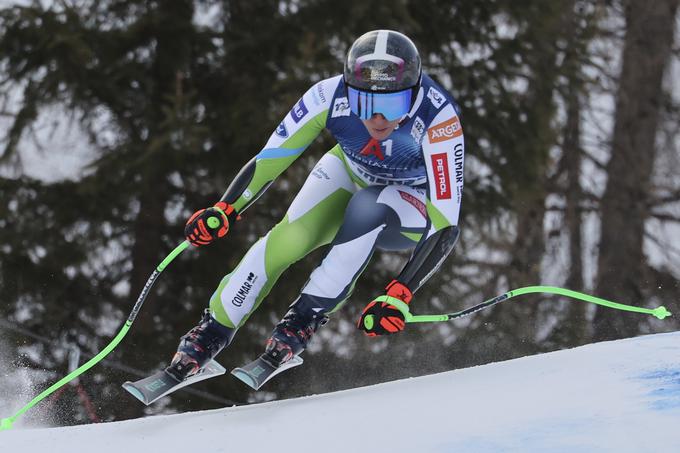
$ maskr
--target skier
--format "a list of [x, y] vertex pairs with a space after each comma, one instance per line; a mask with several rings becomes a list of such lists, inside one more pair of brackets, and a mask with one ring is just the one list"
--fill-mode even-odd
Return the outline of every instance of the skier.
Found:
[[[321, 245], [332, 245], [266, 343], [263, 358], [276, 368], [302, 352], [314, 333], [350, 295], [356, 281], [368, 263], [375, 249], [392, 250], [416, 249], [400, 274], [386, 286], [386, 294], [409, 304], [414, 294], [436, 271], [453, 248], [459, 235], [458, 222], [463, 185], [464, 138], [457, 105], [451, 95], [422, 71], [419, 53], [410, 39], [397, 31], [377, 30], [366, 33], [353, 43], [346, 58], [343, 74], [316, 83], [301, 98], [275, 129], [264, 148], [242, 168], [219, 202], [190, 216], [185, 228], [185, 236], [194, 246], [203, 246], [225, 236], [244, 210], [256, 201], [281, 172], [293, 163], [325, 127], [338, 142], [315, 166], [281, 221], [251, 247], [234, 270], [225, 276], [214, 293], [200, 323], [182, 337], [177, 351], [166, 371], [180, 381], [197, 373], [233, 339], [234, 335], [269, 292], [285, 269]], [[372, 301], [364, 309], [357, 326], [370, 336], [397, 333], [406, 327], [402, 313], [389, 303]]]

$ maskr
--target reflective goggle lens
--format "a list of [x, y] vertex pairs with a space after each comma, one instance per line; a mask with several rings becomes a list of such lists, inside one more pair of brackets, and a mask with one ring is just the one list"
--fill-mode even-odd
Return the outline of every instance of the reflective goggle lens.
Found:
[[389, 93], [377, 93], [361, 91], [352, 87], [347, 86], [350, 107], [351, 111], [364, 120], [370, 119], [373, 114], [381, 113], [388, 121], [396, 120], [407, 114], [411, 110], [412, 90], [411, 88], [402, 91]]

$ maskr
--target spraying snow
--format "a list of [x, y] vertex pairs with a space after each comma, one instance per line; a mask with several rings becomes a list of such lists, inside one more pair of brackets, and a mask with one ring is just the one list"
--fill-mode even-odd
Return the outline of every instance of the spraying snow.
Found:
[[499, 363], [328, 394], [210, 411], [151, 417], [120, 422], [51, 429], [17, 429], [0, 433], [3, 451], [44, 452], [54, 453], [95, 450], [99, 453], [127, 451], [192, 451], [199, 445], [212, 452], [277, 451], [283, 447], [306, 451], [512, 452], [633, 452], [678, 453], [680, 445], [680, 332], [602, 343]]

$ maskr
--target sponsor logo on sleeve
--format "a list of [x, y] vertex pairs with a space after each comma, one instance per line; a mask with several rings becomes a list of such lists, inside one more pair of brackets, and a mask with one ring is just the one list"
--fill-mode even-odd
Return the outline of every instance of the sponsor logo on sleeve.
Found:
[[457, 137], [461, 136], [463, 132], [458, 116], [455, 116], [450, 119], [429, 128], [428, 133], [430, 143], [436, 143], [445, 141]]
[[325, 94], [322, 83], [318, 83], [316, 87], [316, 90], [320, 99], [322, 103], [326, 103], [327, 102], [326, 99]]
[[422, 140], [423, 135], [425, 131], [425, 125], [423, 121], [420, 117], [416, 116], [415, 120], [410, 133], [416, 143], [420, 144]]
[[435, 107], [435, 108], [439, 109], [446, 101], [443, 95], [437, 90], [434, 87], [430, 87], [428, 91], [427, 96]]
[[279, 137], [286, 138], [288, 137], [288, 133], [287, 129], [285, 125], [285, 121], [282, 121], [277, 127], [275, 132]]
[[463, 183], [463, 154], [464, 156], [463, 148], [463, 144], [457, 143], [454, 148], [454, 167], [456, 179], [456, 183], [462, 185]]
[[340, 97], [335, 99], [332, 110], [331, 117], [333, 118], [345, 116], [350, 116], [350, 109], [349, 102], [347, 97]]
[[448, 163], [448, 158], [446, 153], [439, 153], [431, 155], [432, 166], [435, 178], [435, 188], [436, 196], [437, 200], [450, 199], [452, 195]]
[[321, 101], [318, 96], [315, 90], [314, 89], [311, 93], [313, 100], [314, 104], [317, 106], [321, 105]]
[[319, 82], [321, 83], [316, 84], [310, 92], [312, 96], [314, 104], [317, 106], [319, 106], [326, 103], [327, 101], [325, 94], [324, 88], [323, 87], [323, 83]]
[[308, 112], [308, 110], [302, 98], [301, 98], [291, 111], [291, 116], [296, 124], [300, 122]]

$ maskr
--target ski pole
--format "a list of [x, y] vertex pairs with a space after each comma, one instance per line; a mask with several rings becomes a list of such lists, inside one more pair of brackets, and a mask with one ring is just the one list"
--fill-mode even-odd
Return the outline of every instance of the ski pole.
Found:
[[16, 413], [10, 417], [4, 418], [0, 421], [0, 431], [11, 429], [14, 422], [27, 411], [58, 389], [79, 376], [91, 368], [103, 359], [120, 343], [127, 333], [137, 316], [153, 285], [160, 274], [171, 262], [189, 246], [189, 241], [184, 241], [173, 250], [155, 269], [145, 284], [127, 320], [115, 338], [99, 353], [84, 364], [45, 390], [24, 406]]
[[[388, 303], [396, 307], [404, 316], [406, 323], [440, 322], [447, 321], [467, 316], [471, 314], [489, 307], [516, 296], [533, 293], [548, 293], [560, 295], [611, 308], [626, 311], [652, 315], [659, 319], [663, 319], [672, 315], [663, 305], [653, 309], [644, 308], [630, 305], [622, 304], [568, 289], [558, 287], [546, 286], [530, 286], [512, 290], [466, 309], [461, 311], [446, 314], [430, 315], [414, 315], [410, 313], [409, 306], [401, 300], [388, 296], [380, 296], [375, 300]], [[365, 318], [364, 322], [368, 322], [372, 325], [374, 319], [366, 320]]]

